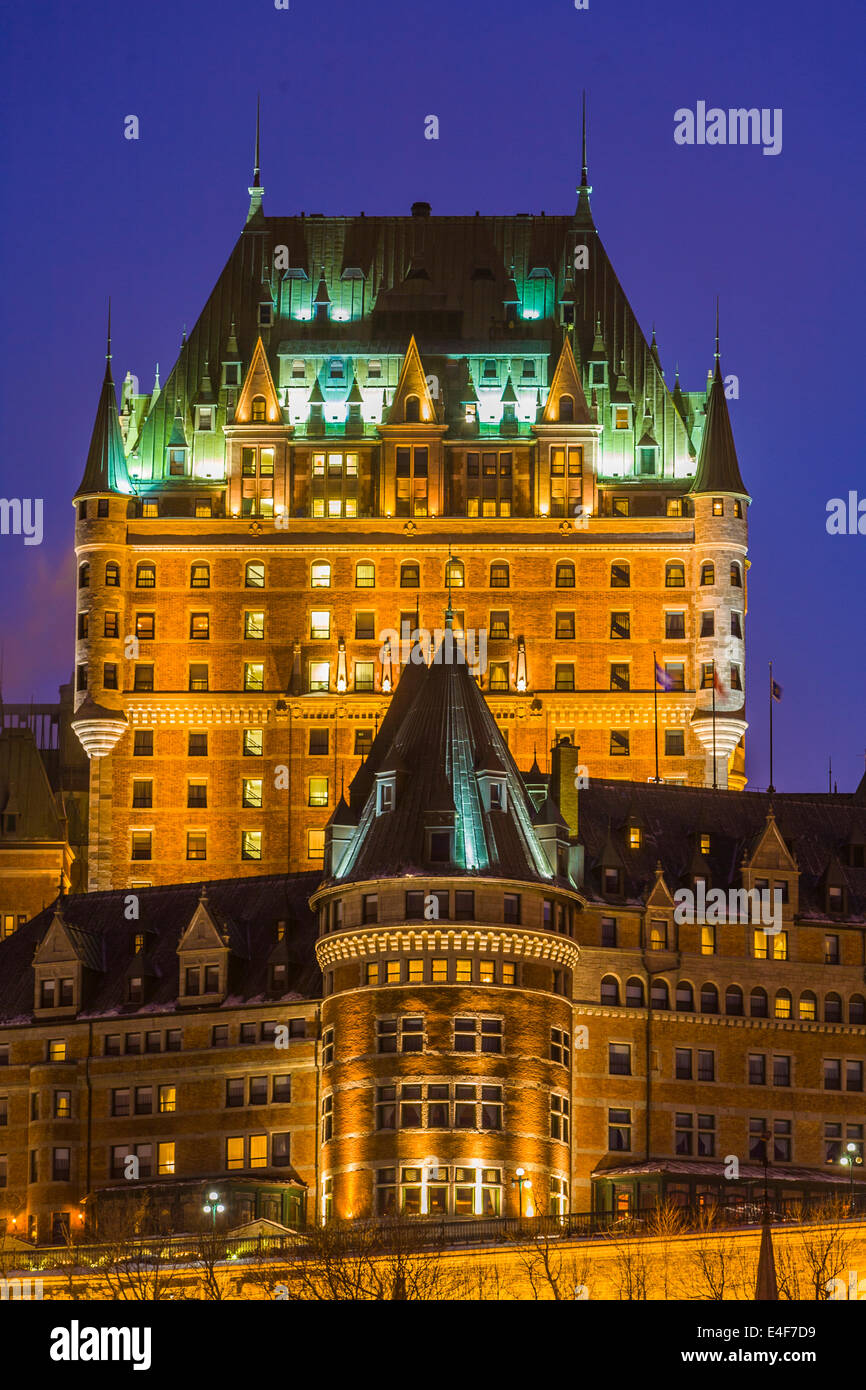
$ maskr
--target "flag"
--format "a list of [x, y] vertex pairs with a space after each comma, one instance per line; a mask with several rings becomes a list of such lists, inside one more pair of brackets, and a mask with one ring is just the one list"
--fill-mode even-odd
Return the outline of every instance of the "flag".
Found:
[[674, 683], [674, 678], [667, 673], [659, 664], [657, 660], [655, 662], [655, 679], [657, 684], [665, 691], [672, 691]]
[[727, 690], [722, 680], [714, 663], [713, 668], [713, 686], [719, 695], [724, 696], [727, 694]]
[[783, 689], [779, 683], [774, 680], [771, 680], [771, 694], [773, 699], [778, 702], [782, 701]]

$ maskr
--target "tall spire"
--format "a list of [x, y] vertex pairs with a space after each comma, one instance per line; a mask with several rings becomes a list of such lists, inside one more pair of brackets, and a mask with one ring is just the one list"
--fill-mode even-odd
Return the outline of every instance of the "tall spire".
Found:
[[577, 225], [593, 228], [594, 224], [590, 207], [590, 196], [592, 188], [588, 181], [587, 144], [586, 95], [584, 90], [582, 101], [582, 133], [581, 137], [582, 151], [582, 159], [581, 180], [578, 189], [578, 200], [575, 218]]
[[728, 409], [720, 363], [718, 300], [716, 302], [715, 362], [709, 389], [707, 408], [695, 478], [690, 490], [692, 493], [725, 492], [748, 496], [739, 468]]
[[115, 390], [111, 369], [111, 332], [109, 300], [106, 346], [105, 372], [83, 477], [75, 495], [79, 497], [83, 495], [113, 492], [128, 494], [132, 492], [127, 470], [123, 439], [120, 427]]
[[257, 94], [256, 126], [254, 168], [252, 185], [247, 189], [250, 196], [250, 204], [246, 221], [247, 227], [252, 221], [258, 222], [263, 221], [262, 205], [264, 192], [261, 182], [260, 155], [260, 96]]

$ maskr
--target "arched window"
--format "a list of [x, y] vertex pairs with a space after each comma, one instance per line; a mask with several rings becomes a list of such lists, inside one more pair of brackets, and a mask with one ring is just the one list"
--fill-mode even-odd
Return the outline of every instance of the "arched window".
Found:
[[727, 987], [725, 995], [725, 1010], [727, 1015], [732, 1016], [743, 1016], [744, 1008], [743, 990], [738, 986], [735, 985]]
[[701, 986], [700, 997], [700, 1012], [714, 1014], [719, 1013], [719, 999], [717, 987], [713, 983], [708, 983]]
[[668, 983], [662, 979], [653, 980], [651, 991], [651, 1004], [654, 1009], [668, 1010], [670, 1006]]
[[730, 565], [730, 584], [734, 587], [742, 587], [742, 576], [740, 564], [736, 561], [732, 561]]
[[464, 587], [464, 566], [462, 561], [453, 559], [446, 563], [445, 572], [445, 587], [460, 588]]
[[400, 587], [413, 588], [418, 588], [420, 584], [420, 567], [418, 562], [405, 562], [401, 564], [400, 573]]
[[863, 1024], [866, 1020], [866, 1001], [862, 995], [856, 994], [851, 996], [849, 1003], [849, 1022], [853, 1024]]
[[681, 981], [677, 984], [675, 994], [675, 1006], [677, 1011], [692, 1011], [694, 1006], [694, 1001], [693, 988], [690, 983]]
[[626, 561], [620, 561], [611, 563], [610, 578], [610, 588], [618, 587], [626, 588], [630, 587], [630, 564]]
[[489, 584], [491, 588], [508, 588], [510, 584], [510, 572], [508, 562], [497, 562], [490, 565], [490, 569]]
[[156, 583], [156, 568], [154, 562], [139, 562], [136, 568], [136, 588], [154, 588]]
[[78, 585], [79, 589], [85, 588], [90, 586], [90, 564], [86, 562], [79, 565], [78, 576]]
[[248, 561], [245, 566], [245, 587], [250, 588], [265, 588], [265, 567], [264, 562], [258, 561]]
[[356, 564], [355, 573], [355, 588], [370, 588], [375, 587], [375, 566], [373, 562], [365, 561], [361, 561]]
[[604, 976], [601, 982], [601, 1001], [603, 1004], [618, 1005], [619, 1001], [619, 987], [618, 982], [614, 976]]
[[767, 992], [761, 987], [755, 987], [750, 994], [750, 1016], [755, 1017], [764, 1018], [768, 1017], [768, 999]]
[[105, 584], [109, 587], [119, 587], [120, 583], [120, 566], [115, 562], [107, 562], [105, 569]]
[[799, 1004], [799, 1018], [802, 1020], [813, 1021], [817, 1019], [817, 999], [815, 994], [811, 991], [805, 991], [800, 995]]
[[666, 587], [685, 587], [685, 571], [683, 562], [677, 561], [668, 561], [665, 567], [665, 583]]
[[311, 566], [311, 587], [322, 587], [327, 588], [331, 586], [331, 565], [327, 562], [314, 562]]
[[410, 423], [417, 423], [420, 419], [420, 403], [418, 395], [410, 395], [406, 398], [405, 405], [405, 422]]
[[556, 564], [555, 581], [556, 588], [575, 588], [575, 567], [573, 563], [568, 561], [563, 561]]
[[835, 992], [830, 992], [825, 996], [824, 1013], [824, 1021], [830, 1023], [841, 1023], [843, 1020], [842, 1001], [840, 995]]
[[210, 588], [210, 566], [205, 562], [196, 562], [191, 565], [190, 580], [190, 588]]
[[774, 1017], [778, 1019], [790, 1019], [792, 1016], [792, 997], [790, 991], [783, 989], [777, 992], [775, 997], [774, 1012]]
[[706, 561], [701, 564], [700, 575], [700, 585], [703, 586], [713, 585], [715, 581], [714, 562]]
[[643, 983], [639, 978], [633, 977], [626, 982], [625, 1000], [627, 1007], [643, 1007], [644, 1003], [644, 990]]
[[266, 418], [266, 402], [264, 396], [258, 395], [252, 399], [252, 422], [264, 422]]
[[574, 398], [570, 395], [564, 394], [559, 397], [558, 410], [559, 423], [573, 423], [574, 419]]

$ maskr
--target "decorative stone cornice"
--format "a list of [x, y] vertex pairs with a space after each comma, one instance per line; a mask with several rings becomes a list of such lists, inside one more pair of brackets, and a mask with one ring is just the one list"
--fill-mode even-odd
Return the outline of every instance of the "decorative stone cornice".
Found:
[[575, 969], [579, 959], [579, 948], [571, 939], [554, 933], [491, 927], [366, 927], [351, 931], [338, 932], [319, 939], [315, 946], [320, 969], [327, 969], [342, 961], [359, 960], [392, 952], [436, 952], [516, 956], [525, 959], [545, 960], [559, 966]]

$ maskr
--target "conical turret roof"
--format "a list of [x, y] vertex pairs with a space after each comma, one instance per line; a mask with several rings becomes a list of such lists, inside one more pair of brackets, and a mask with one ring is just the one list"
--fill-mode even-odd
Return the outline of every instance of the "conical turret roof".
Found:
[[701, 442], [696, 474], [690, 492], [695, 493], [709, 493], [727, 492], [748, 496], [739, 468], [719, 360], [717, 356]]
[[[362, 772], [371, 783], [375, 772], [396, 762], [408, 770], [398, 776], [395, 810], [377, 815], [375, 788], [370, 786], [361, 812], [358, 832], [341, 869], [340, 879], [358, 880], [439, 869], [451, 875], [493, 875], [521, 880], [549, 882], [554, 875], [532, 826], [533, 808], [519, 772], [479, 688], [469, 670], [461, 640], [447, 627], [442, 643], [429, 667], [417, 666], [414, 697], [399, 719], [385, 720]], [[501, 763], [507, 787], [504, 809], [486, 810], [477, 769], [493, 762]], [[447, 866], [431, 864], [427, 833], [433, 820], [438, 827], [450, 815], [454, 830], [452, 859]]]
[[115, 390], [111, 370], [110, 336], [109, 336], [105, 372], [83, 476], [75, 495], [111, 492], [130, 494], [132, 490], [127, 469], [122, 433], [120, 427]]

